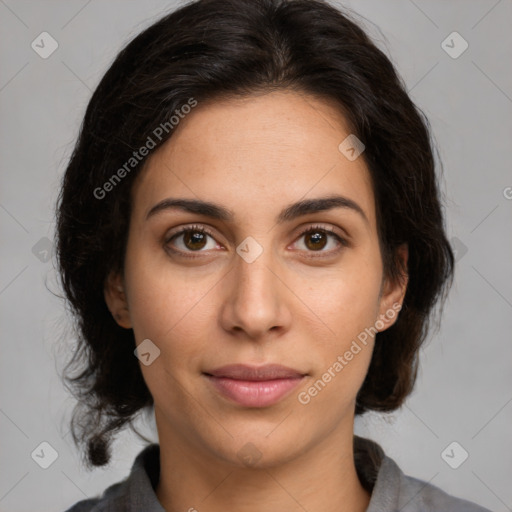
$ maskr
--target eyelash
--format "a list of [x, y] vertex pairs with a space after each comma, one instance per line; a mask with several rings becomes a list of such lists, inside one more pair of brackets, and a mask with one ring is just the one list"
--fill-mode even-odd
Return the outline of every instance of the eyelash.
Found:
[[[346, 247], [350, 244], [346, 240], [336, 233], [332, 228], [328, 228], [317, 225], [311, 226], [304, 230], [298, 235], [297, 240], [311, 233], [321, 232], [333, 236], [339, 243], [341, 247]], [[215, 238], [212, 232], [200, 225], [192, 225], [190, 226], [186, 226], [165, 240], [165, 246], [167, 246], [170, 242], [187, 232], [196, 232], [207, 235], [214, 239]], [[172, 253], [189, 258], [197, 258], [190, 253], [198, 252], [199, 253], [205, 251], [188, 251], [184, 252], [180, 250], [173, 249], [169, 249]], [[339, 246], [337, 249], [326, 251], [321, 250], [319, 251], [307, 251], [307, 252], [318, 255], [323, 254], [330, 255], [338, 253], [341, 249]]]

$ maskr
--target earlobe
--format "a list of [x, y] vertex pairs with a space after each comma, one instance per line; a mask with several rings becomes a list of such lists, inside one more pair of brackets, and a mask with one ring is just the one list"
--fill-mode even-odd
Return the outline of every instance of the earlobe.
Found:
[[399, 312], [402, 307], [408, 284], [408, 248], [407, 244], [403, 244], [397, 248], [395, 256], [399, 261], [399, 265], [401, 269], [401, 275], [397, 278], [393, 280], [386, 278], [383, 285], [383, 289], [381, 295], [379, 313], [379, 325], [383, 327], [377, 330], [383, 331], [389, 328], [396, 322]]
[[128, 329], [132, 328], [132, 326], [126, 295], [122, 278], [120, 274], [111, 274], [106, 278], [104, 289], [104, 297], [108, 308], [117, 324], [124, 328]]

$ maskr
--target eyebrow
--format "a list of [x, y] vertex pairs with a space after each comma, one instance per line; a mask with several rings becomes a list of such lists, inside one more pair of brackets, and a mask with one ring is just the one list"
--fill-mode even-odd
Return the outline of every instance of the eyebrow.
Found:
[[[350, 209], [360, 215], [367, 224], [369, 224], [369, 220], [361, 207], [354, 201], [343, 196], [335, 195], [336, 196], [323, 197], [299, 201], [288, 206], [282, 210], [276, 218], [276, 222], [280, 224], [308, 214], [327, 211], [336, 208]], [[146, 216], [146, 220], [157, 214], [167, 210], [178, 209], [186, 212], [198, 214], [222, 221], [232, 221], [235, 217], [233, 212], [223, 206], [213, 202], [193, 199], [175, 198], [166, 198], [155, 205], [150, 209]]]

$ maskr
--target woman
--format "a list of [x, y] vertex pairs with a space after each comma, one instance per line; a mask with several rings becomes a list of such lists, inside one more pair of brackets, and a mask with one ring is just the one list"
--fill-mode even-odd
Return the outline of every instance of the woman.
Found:
[[79, 323], [79, 346], [72, 361], [82, 372], [70, 380], [80, 401], [72, 422], [74, 442], [86, 446], [85, 463], [99, 467], [109, 462], [111, 436], [141, 413], [154, 410], [159, 442], [148, 446], [137, 456], [130, 476], [98, 497], [76, 503], [69, 511], [291, 510], [410, 511], [483, 511], [481, 507], [450, 495], [430, 484], [406, 476], [375, 442], [354, 436], [354, 417], [369, 410], [391, 411], [399, 407], [414, 387], [419, 349], [426, 336], [434, 306], [445, 297], [453, 275], [453, 256], [445, 235], [427, 120], [413, 104], [391, 63], [347, 16], [325, 3], [312, 0], [202, 0], [183, 7], [147, 28], [120, 53], [93, 94], [64, 180], [58, 206], [58, 254], [63, 286]]

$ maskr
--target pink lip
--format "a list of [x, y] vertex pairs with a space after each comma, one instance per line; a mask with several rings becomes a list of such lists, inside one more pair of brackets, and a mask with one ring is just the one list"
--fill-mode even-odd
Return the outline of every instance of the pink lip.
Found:
[[204, 373], [208, 380], [224, 396], [245, 407], [265, 407], [275, 404], [300, 383], [304, 376], [301, 372], [279, 365], [267, 365], [260, 367], [253, 367], [245, 365], [229, 365]]

